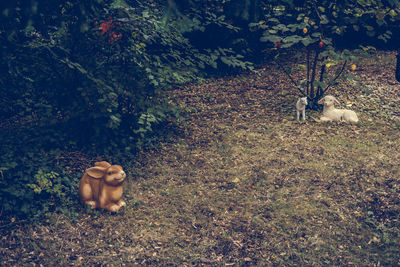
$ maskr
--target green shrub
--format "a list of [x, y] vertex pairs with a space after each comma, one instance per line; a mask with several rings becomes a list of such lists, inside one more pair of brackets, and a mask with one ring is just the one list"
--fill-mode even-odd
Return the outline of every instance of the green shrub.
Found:
[[1, 149], [0, 162], [1, 177], [0, 184], [0, 208], [3, 213], [21, 216], [39, 215], [52, 210], [68, 211], [77, 200], [77, 180], [81, 174], [66, 172], [66, 166], [57, 162], [59, 151], [82, 151], [91, 155], [108, 155], [113, 161], [130, 162], [137, 151], [150, 146], [166, 136], [170, 128], [183, 120], [180, 109], [172, 103], [165, 91], [173, 85], [201, 79], [206, 76], [206, 71], [224, 65], [230, 68], [251, 69], [251, 64], [229, 47], [196, 47], [187, 35], [213, 24], [235, 31], [222, 17], [215, 17], [210, 13], [206, 20], [199, 20], [194, 13], [183, 16], [167, 15], [169, 8], [164, 2], [151, 1], [115, 0], [63, 1], [33, 1], [28, 2], [8, 2], [1, 7], [0, 19], [4, 26], [0, 31], [0, 42], [2, 60], [0, 64], [0, 84], [2, 91], [0, 102], [0, 137], [4, 145]]
[[58, 153], [56, 150], [44, 152], [45, 151], [23, 150], [13, 150], [13, 148], [8, 147], [1, 151], [0, 162], [0, 172], [1, 176], [0, 185], [0, 191], [1, 213], [5, 215], [34, 218], [39, 217], [50, 211], [57, 211], [69, 214], [75, 212], [78, 201], [77, 194], [77, 184], [79, 176], [75, 173], [67, 173], [62, 165], [55, 164]]

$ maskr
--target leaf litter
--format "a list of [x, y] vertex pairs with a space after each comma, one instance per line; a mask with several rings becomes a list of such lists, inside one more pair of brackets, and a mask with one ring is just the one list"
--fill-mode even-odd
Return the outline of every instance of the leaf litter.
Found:
[[[260, 76], [246, 73], [236, 76], [214, 79], [198, 84], [191, 84], [170, 90], [171, 100], [186, 110], [187, 120], [181, 127], [181, 134], [160, 145], [159, 149], [138, 155], [136, 166], [123, 166], [131, 174], [124, 189], [128, 207], [118, 214], [99, 211], [86, 213], [82, 207], [76, 219], [54, 214], [46, 221], [34, 224], [1, 228], [0, 263], [5, 266], [36, 265], [102, 265], [119, 266], [142, 265], [216, 266], [293, 265], [347, 265], [368, 266], [400, 264], [400, 233], [399, 228], [400, 200], [400, 123], [394, 118], [400, 115], [400, 86], [394, 79], [394, 54], [390, 52], [378, 52], [378, 61], [360, 62], [353, 81], [341, 81], [329, 93], [337, 96], [343, 107], [347, 104], [360, 115], [361, 122], [354, 125], [342, 123], [321, 124], [314, 121], [296, 122], [294, 105], [298, 97], [285, 78], [273, 64], [258, 68]], [[319, 111], [307, 111], [308, 115], [319, 117]]]

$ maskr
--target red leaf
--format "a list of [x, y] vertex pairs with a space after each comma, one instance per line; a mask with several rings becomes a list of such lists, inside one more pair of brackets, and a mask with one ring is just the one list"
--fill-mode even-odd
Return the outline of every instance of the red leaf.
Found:
[[107, 32], [108, 32], [108, 31], [111, 27], [110, 23], [108, 22], [104, 22], [100, 24], [100, 26], [102, 33], [103, 34]]

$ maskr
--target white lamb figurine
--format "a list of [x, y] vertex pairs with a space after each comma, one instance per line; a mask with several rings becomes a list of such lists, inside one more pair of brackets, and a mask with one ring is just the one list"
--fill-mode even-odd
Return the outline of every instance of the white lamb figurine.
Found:
[[302, 112], [302, 116], [303, 120], [306, 120], [305, 111], [306, 105], [308, 104], [307, 99], [307, 97], [302, 97], [300, 98], [299, 98], [296, 104], [297, 117], [297, 121], [299, 121], [300, 117], [300, 112]]
[[328, 95], [319, 100], [317, 104], [323, 104], [323, 113], [320, 119], [322, 121], [340, 121], [353, 122], [355, 123], [359, 121], [357, 114], [354, 111], [346, 109], [336, 109], [334, 106], [335, 101], [338, 105], [339, 103], [338, 101], [334, 96]]

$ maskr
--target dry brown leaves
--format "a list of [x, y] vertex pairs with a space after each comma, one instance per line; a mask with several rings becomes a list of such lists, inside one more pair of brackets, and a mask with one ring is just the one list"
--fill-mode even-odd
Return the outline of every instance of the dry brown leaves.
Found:
[[[212, 80], [199, 84], [191, 84], [171, 91], [171, 99], [187, 111], [187, 119], [182, 129], [183, 134], [161, 145], [159, 150], [139, 155], [136, 168], [123, 167], [132, 174], [124, 192], [129, 206], [116, 216], [105, 212], [89, 214], [82, 211], [76, 221], [54, 215], [47, 223], [13, 229], [2, 235], [0, 251], [2, 265], [25, 265], [29, 263], [48, 265], [176, 265], [217, 266], [290, 265], [356, 265], [360, 266], [393, 265], [399, 261], [398, 231], [399, 223], [400, 132], [395, 120], [389, 118], [399, 115], [399, 85], [394, 82], [393, 71], [394, 53], [380, 53], [381, 61], [361, 63], [353, 83], [341, 81], [329, 94], [337, 95], [344, 107], [348, 103], [360, 116], [361, 122], [356, 125], [341, 123], [321, 124], [311, 120], [304, 122], [295, 122], [295, 105], [297, 94], [285, 77], [272, 65], [259, 69], [261, 76], [249, 74]], [[318, 117], [319, 112], [311, 112], [311, 116]], [[368, 94], [360, 88], [371, 88]]]

